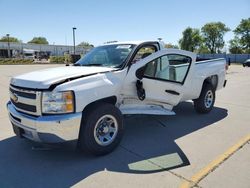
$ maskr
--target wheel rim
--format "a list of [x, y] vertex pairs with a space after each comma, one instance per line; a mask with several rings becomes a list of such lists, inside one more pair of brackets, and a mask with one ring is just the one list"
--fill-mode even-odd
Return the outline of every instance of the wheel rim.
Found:
[[111, 115], [105, 115], [100, 118], [99, 119], [95, 125], [94, 132], [94, 136], [95, 140], [99, 145], [104, 146], [111, 144], [114, 140], [117, 134], [118, 130], [118, 125], [117, 121], [115, 117]]
[[210, 89], [206, 94], [204, 101], [205, 102], [205, 106], [206, 108], [210, 108], [212, 106], [214, 98], [213, 93]]

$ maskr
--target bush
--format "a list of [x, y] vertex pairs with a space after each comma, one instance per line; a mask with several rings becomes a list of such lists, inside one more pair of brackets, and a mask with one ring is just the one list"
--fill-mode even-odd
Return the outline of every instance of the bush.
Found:
[[33, 60], [31, 59], [25, 59], [9, 58], [0, 58], [0, 65], [17, 65], [28, 64], [32, 64], [33, 62]]
[[[50, 56], [50, 63], [63, 63], [70, 64], [74, 63], [74, 57], [72, 54], [67, 54], [63, 56]], [[83, 56], [78, 55], [74, 55], [79, 57], [77, 57], [77, 60]]]
[[65, 61], [65, 56], [50, 56], [50, 63], [64, 63]]
[[68, 64], [73, 62], [72, 57], [70, 54], [66, 54], [65, 57], [65, 62], [68, 63]]

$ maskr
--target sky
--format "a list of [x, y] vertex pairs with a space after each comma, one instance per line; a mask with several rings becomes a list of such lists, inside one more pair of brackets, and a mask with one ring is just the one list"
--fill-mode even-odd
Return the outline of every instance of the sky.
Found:
[[[42, 36], [47, 38], [50, 44], [73, 45], [72, 27], [76, 27], [76, 44], [85, 41], [95, 45], [100, 45], [107, 41], [155, 40], [162, 37], [165, 43], [177, 44], [182, 35], [183, 30], [188, 27], [201, 28], [205, 23], [221, 21], [227, 25], [231, 30], [235, 29], [242, 19], [250, 18], [250, 0], [171, 0], [125, 0], [121, 1], [117, 0], [20, 0], [0, 0], [0, 37], [4, 36], [8, 33], [11, 36], [16, 37], [26, 43], [34, 37]], [[227, 33], [224, 38], [228, 42], [234, 36], [232, 31]]]

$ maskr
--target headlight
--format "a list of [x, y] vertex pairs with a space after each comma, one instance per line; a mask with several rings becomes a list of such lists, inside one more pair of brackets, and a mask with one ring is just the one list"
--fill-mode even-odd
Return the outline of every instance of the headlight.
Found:
[[55, 114], [66, 113], [70, 113], [74, 112], [74, 95], [72, 91], [67, 91], [63, 92], [43, 92], [42, 99], [42, 113]]

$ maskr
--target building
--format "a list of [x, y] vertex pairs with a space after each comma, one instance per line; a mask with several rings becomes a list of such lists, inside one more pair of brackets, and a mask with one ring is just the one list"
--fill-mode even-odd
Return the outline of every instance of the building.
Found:
[[[52, 55], [53, 56], [62, 56], [65, 54], [73, 54], [74, 47], [73, 46], [61, 45], [56, 45], [36, 44], [24, 43], [4, 42], [0, 42], [0, 58], [4, 58], [8, 57], [8, 52], [11, 58], [12, 57], [25, 57], [27, 52], [31, 57], [31, 53], [33, 50], [35, 56], [39, 56], [43, 55], [48, 56]], [[76, 46], [75, 49], [75, 53], [78, 54], [85, 54], [90, 50], [83, 47]]]

